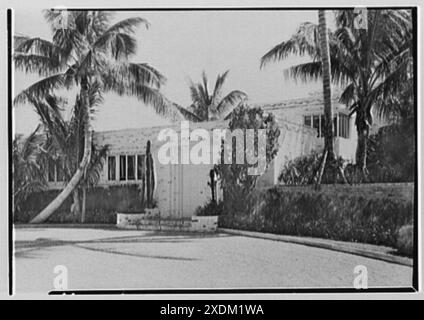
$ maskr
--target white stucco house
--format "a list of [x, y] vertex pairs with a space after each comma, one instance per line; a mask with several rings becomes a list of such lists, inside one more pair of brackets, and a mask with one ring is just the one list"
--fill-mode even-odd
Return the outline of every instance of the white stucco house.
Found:
[[[159, 131], [166, 129], [173, 129], [178, 133], [181, 129], [179, 123], [174, 126], [117, 130], [113, 131], [95, 132], [93, 136], [94, 142], [99, 145], [109, 145], [109, 152], [97, 187], [104, 188], [123, 185], [139, 184], [144, 169], [147, 140], [151, 141], [155, 167], [156, 187], [154, 197], [162, 216], [185, 217], [192, 216], [197, 207], [206, 203], [211, 197], [208, 185], [210, 171], [214, 164], [162, 164], [158, 159], [158, 150], [164, 142], [158, 141]], [[279, 152], [266, 171], [258, 180], [258, 186], [264, 186], [276, 184], [281, 169], [286, 162], [300, 156], [309, 154], [314, 151], [320, 152], [325, 144], [322, 134], [323, 126], [323, 102], [317, 97], [297, 99], [270, 104], [257, 105], [267, 112], [271, 112], [275, 115], [281, 131], [279, 139]], [[335, 153], [352, 162], [354, 158], [357, 138], [354, 128], [354, 119], [349, 116], [349, 111], [335, 100], [334, 102]], [[190, 129], [201, 128], [211, 131], [216, 128], [227, 128], [227, 121], [215, 121], [203, 123], [190, 123]], [[56, 173], [50, 176], [49, 189], [63, 188], [63, 184]], [[191, 141], [190, 145], [197, 143]]]

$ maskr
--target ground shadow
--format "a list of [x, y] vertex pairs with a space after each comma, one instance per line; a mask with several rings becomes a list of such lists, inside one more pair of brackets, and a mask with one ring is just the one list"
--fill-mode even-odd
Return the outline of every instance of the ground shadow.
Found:
[[134, 243], [188, 243], [200, 239], [233, 237], [233, 235], [223, 234], [201, 234], [174, 232], [166, 232], [154, 231], [139, 236], [135, 235], [118, 237], [110, 237], [88, 240], [61, 240], [53, 238], [40, 238], [30, 241], [15, 240], [14, 245], [14, 254], [15, 258], [38, 258], [34, 251], [45, 249], [50, 247], [65, 246], [73, 246], [84, 249], [93, 251], [144, 258], [166, 259], [192, 261], [197, 259], [192, 258], [171, 256], [151, 255], [145, 255], [141, 254], [124, 252], [112, 249], [96, 248], [86, 246], [92, 244], [105, 244], [109, 243], [114, 244], [121, 243], [125, 244]]

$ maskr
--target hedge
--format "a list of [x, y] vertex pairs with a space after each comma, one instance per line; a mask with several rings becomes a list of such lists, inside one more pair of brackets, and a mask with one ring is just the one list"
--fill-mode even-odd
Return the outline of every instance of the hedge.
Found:
[[[116, 223], [116, 211], [127, 212], [141, 212], [143, 209], [141, 202], [140, 193], [137, 185], [119, 185], [121, 186], [98, 187], [87, 190], [86, 215], [86, 223]], [[19, 212], [14, 213], [14, 222], [23, 223], [27, 223], [56, 197], [59, 192], [58, 190], [47, 190], [35, 193], [32, 193], [21, 207]], [[82, 220], [80, 216], [76, 216], [71, 213], [72, 196], [70, 196], [48, 220], [47, 223], [78, 223]]]
[[398, 232], [401, 227], [413, 223], [413, 201], [405, 198], [386, 194], [376, 194], [364, 192], [337, 192], [335, 188], [331, 193], [326, 190], [315, 190], [311, 187], [297, 188], [292, 189], [275, 186], [265, 191], [257, 192], [256, 197], [256, 204], [249, 212], [244, 214], [224, 213], [220, 218], [219, 223], [221, 227], [289, 235], [315, 237], [345, 241], [359, 242], [396, 247]]

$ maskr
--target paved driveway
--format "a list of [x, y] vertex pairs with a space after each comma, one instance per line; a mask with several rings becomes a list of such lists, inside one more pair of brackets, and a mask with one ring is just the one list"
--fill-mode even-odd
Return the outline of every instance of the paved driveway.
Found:
[[63, 228], [17, 228], [15, 232], [15, 287], [17, 293], [41, 292], [46, 293], [53, 289], [54, 269], [58, 264], [67, 267], [69, 289], [140, 289], [163, 288], [254, 288], [345, 287], [352, 288], [355, 276], [354, 269], [358, 264], [367, 267], [369, 287], [394, 286], [412, 286], [412, 268], [344, 253], [275, 241], [223, 234], [208, 235], [172, 234], [120, 230]]

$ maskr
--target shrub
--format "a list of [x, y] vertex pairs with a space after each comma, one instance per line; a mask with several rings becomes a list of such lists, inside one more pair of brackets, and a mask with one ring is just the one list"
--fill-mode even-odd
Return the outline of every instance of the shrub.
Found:
[[416, 173], [415, 164], [416, 155], [415, 144], [415, 140], [414, 123], [405, 122], [407, 123], [394, 124], [380, 128], [378, 132], [370, 137], [368, 155], [368, 168], [371, 182], [397, 182], [414, 181]]
[[397, 247], [399, 253], [407, 255], [412, 256], [413, 252], [414, 245], [413, 244], [413, 226], [411, 225], [405, 225], [400, 228], [398, 232]]
[[352, 187], [346, 187], [338, 191], [337, 186], [329, 192], [323, 189], [317, 190], [311, 187], [280, 187], [276, 186], [260, 193], [254, 210], [244, 215], [225, 214], [219, 219], [222, 227], [232, 228], [289, 235], [317, 237], [344, 241], [361, 242], [394, 247], [396, 246], [398, 236], [397, 231], [403, 225], [412, 223], [413, 217], [413, 206], [411, 201], [398, 197], [364, 191], [352, 192]]
[[204, 205], [197, 208], [195, 212], [195, 216], [211, 216], [220, 215], [223, 211], [223, 202], [221, 201], [217, 202], [211, 201]]
[[[286, 163], [280, 173], [278, 178], [279, 182], [288, 185], [305, 185], [314, 183], [315, 176], [320, 166], [322, 158], [322, 154], [314, 152], [312, 154], [298, 157]], [[340, 178], [338, 175], [337, 168], [341, 167], [343, 168], [346, 161], [340, 157], [335, 161], [335, 165], [333, 166], [327, 161], [322, 179], [322, 183], [334, 183], [334, 177]]]
[[[279, 145], [278, 140], [280, 132], [275, 116], [271, 113], [267, 114], [261, 108], [240, 104], [231, 114], [228, 126], [230, 131], [239, 129], [243, 131], [244, 135], [243, 150], [237, 150], [236, 143], [234, 139], [229, 140], [225, 146], [221, 144], [221, 163], [217, 164], [214, 168], [220, 180], [223, 193], [225, 211], [230, 212], [244, 212], [249, 210], [250, 199], [256, 185], [259, 175], [251, 174], [250, 171], [256, 169], [266, 169], [271, 161], [277, 154]], [[247, 130], [266, 130], [266, 141], [259, 141], [259, 134], [255, 134], [253, 144], [253, 150], [249, 147], [251, 143], [247, 143]], [[265, 156], [265, 168], [258, 168], [259, 163], [251, 164], [247, 161], [249, 155], [261, 153], [263, 152]], [[236, 163], [236, 159], [237, 153], [243, 152], [243, 163]], [[230, 146], [230, 141], [232, 144], [232, 154], [226, 154], [225, 148]], [[227, 163], [229, 159], [231, 163]]]

